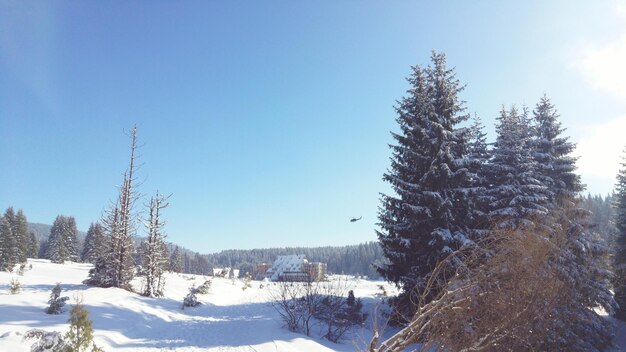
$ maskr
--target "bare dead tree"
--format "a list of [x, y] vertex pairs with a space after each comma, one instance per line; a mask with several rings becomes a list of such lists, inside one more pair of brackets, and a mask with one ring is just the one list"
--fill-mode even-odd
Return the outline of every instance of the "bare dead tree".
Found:
[[156, 196], [152, 196], [148, 205], [148, 218], [145, 224], [148, 234], [147, 239], [143, 242], [141, 247], [142, 269], [142, 273], [144, 277], [144, 295], [149, 297], [160, 296], [163, 294], [163, 287], [164, 283], [163, 274], [168, 268], [169, 264], [169, 257], [165, 242], [165, 234], [162, 230], [166, 223], [161, 216], [161, 211], [169, 206], [169, 201], [170, 196], [165, 196], [156, 192]]

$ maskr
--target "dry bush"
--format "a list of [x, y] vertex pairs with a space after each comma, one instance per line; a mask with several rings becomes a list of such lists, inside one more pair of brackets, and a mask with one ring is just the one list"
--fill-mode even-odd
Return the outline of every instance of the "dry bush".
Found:
[[[548, 312], [553, 312], [560, 298], [568, 293], [567, 285], [560, 279], [559, 274], [550, 263], [559, 256], [561, 248], [566, 242], [566, 232], [530, 225], [513, 230], [497, 229], [488, 237], [470, 248], [464, 248], [453, 253], [438, 264], [429, 279], [426, 288], [421, 294], [416, 313], [406, 327], [378, 346], [377, 333], [369, 348], [370, 352], [383, 352], [398, 351], [413, 343], [420, 343], [422, 351], [503, 351], [536, 350], [547, 338], [547, 332], [553, 319]], [[434, 300], [424, 303], [435, 283], [442, 281], [442, 276], [446, 283], [445, 287]]]

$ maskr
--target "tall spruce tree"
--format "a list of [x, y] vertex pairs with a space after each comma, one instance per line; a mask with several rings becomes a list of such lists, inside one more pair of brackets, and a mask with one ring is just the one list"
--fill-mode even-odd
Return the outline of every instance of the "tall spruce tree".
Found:
[[97, 253], [103, 249], [104, 241], [104, 231], [102, 227], [99, 223], [91, 223], [86, 235], [83, 247], [81, 254], [81, 261], [85, 262], [94, 263], [97, 257]]
[[613, 284], [615, 291], [615, 298], [619, 306], [616, 313], [616, 317], [622, 320], [626, 321], [626, 147], [623, 153], [621, 167], [617, 176], [617, 182], [615, 188], [615, 224], [618, 230], [616, 244], [616, 252], [614, 258], [614, 266], [615, 274]]
[[20, 262], [19, 244], [18, 239], [21, 236], [17, 233], [18, 229], [16, 215], [14, 210], [12, 207], [8, 207], [4, 214], [4, 219], [7, 221], [9, 229], [5, 231], [4, 241], [3, 246], [3, 255], [5, 266], [8, 268], [12, 268], [16, 264]]
[[[569, 284], [570, 291], [559, 298], [552, 313], [554, 325], [547, 328], [549, 338], [544, 347], [546, 350], [591, 351], [600, 351], [609, 346], [613, 335], [611, 325], [595, 312], [594, 308], [599, 306], [610, 312], [614, 309], [615, 304], [608, 286], [610, 272], [604, 267], [609, 248], [590, 230], [590, 213], [580, 208], [582, 200], [580, 193], [585, 188], [576, 172], [575, 159], [571, 154], [576, 147], [563, 133], [556, 109], [544, 94], [534, 109], [533, 137], [531, 141], [531, 150], [535, 164], [535, 176], [547, 189], [544, 205], [555, 219], [551, 226], [567, 226], [567, 242], [563, 244], [559, 257], [549, 264], [556, 267], [563, 280]], [[554, 231], [563, 231], [560, 227]]]
[[[446, 67], [445, 55], [433, 53], [431, 57], [432, 66], [424, 68], [415, 65], [408, 80], [411, 86], [404, 98], [398, 102], [396, 109], [400, 133], [391, 133], [397, 144], [390, 146], [392, 150], [391, 167], [382, 179], [390, 183], [395, 195], [381, 195], [382, 206], [379, 211], [379, 240], [388, 263], [379, 267], [378, 271], [387, 279], [395, 283], [403, 290], [398, 301], [399, 312], [407, 315], [412, 313], [411, 301], [415, 294], [422, 292], [427, 278], [438, 261], [453, 250], [471, 242], [468, 225], [475, 212], [468, 197], [472, 186], [472, 177], [469, 167], [477, 161], [471, 160], [468, 151], [468, 141], [471, 131], [466, 128], [459, 128], [459, 124], [470, 117], [464, 113], [464, 106], [457, 96], [463, 87], [456, 78], [454, 70]], [[432, 295], [438, 293], [434, 288]]]
[[526, 108], [521, 114], [514, 106], [508, 111], [502, 108], [496, 128], [497, 138], [492, 151], [492, 157], [487, 169], [487, 174], [489, 185], [486, 195], [489, 201], [489, 215], [493, 224], [502, 228], [515, 228], [522, 224], [528, 224], [534, 219], [547, 215], [548, 211], [546, 205], [548, 201], [548, 188], [537, 179], [536, 166], [531, 147], [531, 132]]
[[75, 261], [79, 261], [78, 249], [77, 230], [76, 221], [74, 217], [70, 216], [65, 218], [64, 235], [65, 248], [67, 249], [69, 260]]
[[0, 270], [6, 270], [13, 267], [14, 263], [12, 260], [12, 249], [11, 245], [14, 237], [12, 233], [10, 224], [6, 217], [0, 215]]
[[470, 129], [470, 137], [468, 147], [469, 159], [473, 161], [468, 167], [470, 171], [471, 178], [472, 192], [468, 198], [472, 202], [471, 206], [474, 210], [473, 215], [468, 224], [474, 234], [473, 238], [481, 238], [488, 234], [490, 227], [489, 210], [489, 198], [487, 195], [487, 189], [489, 186], [489, 180], [486, 174], [485, 170], [490, 160], [490, 153], [486, 139], [486, 134], [481, 119], [475, 114]]
[[170, 257], [170, 271], [177, 273], [181, 273], [183, 269], [183, 260], [181, 252], [178, 246], [176, 246], [173, 252]]
[[28, 257], [33, 258], [38, 258], [39, 256], [40, 244], [34, 232], [30, 232], [28, 246]]
[[28, 246], [29, 240], [27, 219], [22, 210], [19, 209], [15, 217], [15, 222], [12, 227], [15, 238], [16, 248], [16, 255], [18, 263], [26, 262], [28, 254]]
[[162, 229], [166, 225], [162, 217], [161, 211], [169, 206], [168, 197], [160, 195], [157, 190], [157, 194], [151, 198], [148, 208], [148, 220], [145, 225], [148, 233], [147, 239], [142, 243], [141, 252], [142, 268], [141, 272], [144, 277], [144, 295], [149, 297], [162, 296], [164, 283], [163, 273], [169, 269], [169, 258], [165, 241], [165, 234]]
[[51, 228], [48, 240], [47, 252], [46, 257], [55, 263], [62, 263], [65, 261], [70, 259], [69, 251], [67, 247], [66, 248], [67, 242], [65, 239], [66, 233], [66, 218], [62, 215], [58, 215], [55, 219]]

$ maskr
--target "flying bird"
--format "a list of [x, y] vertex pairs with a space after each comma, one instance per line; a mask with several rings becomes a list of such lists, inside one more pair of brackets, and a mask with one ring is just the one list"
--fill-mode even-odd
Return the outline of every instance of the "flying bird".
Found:
[[351, 217], [350, 222], [354, 222], [358, 221], [362, 219], [362, 216], [358, 218], [352, 218]]

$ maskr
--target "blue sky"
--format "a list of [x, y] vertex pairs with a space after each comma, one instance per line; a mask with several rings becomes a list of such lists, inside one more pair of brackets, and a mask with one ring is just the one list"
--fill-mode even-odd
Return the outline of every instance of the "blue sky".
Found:
[[[23, 209], [31, 222], [51, 223], [57, 214], [74, 215], [81, 230], [97, 219], [108, 202], [114, 198], [127, 162], [129, 141], [126, 132], [137, 122], [142, 166], [139, 173], [145, 198], [156, 191], [173, 194], [167, 214], [169, 239], [203, 253], [224, 249], [306, 245], [342, 245], [374, 240], [379, 193], [389, 190], [380, 178], [388, 166], [390, 131], [396, 129], [393, 105], [404, 93], [410, 65], [427, 63], [431, 50], [444, 51], [466, 88], [462, 95], [469, 112], [482, 116], [492, 139], [493, 121], [502, 104], [534, 105], [544, 92], [553, 99], [571, 138], [579, 144], [580, 171], [591, 193], [610, 192], [626, 130], [626, 8], [623, 2], [521, 1], [442, 2], [304, 1], [220, 1], [54, 2], [0, 1], [0, 209], [10, 205]], [[361, 222], [349, 223], [351, 216], [364, 216]]]

